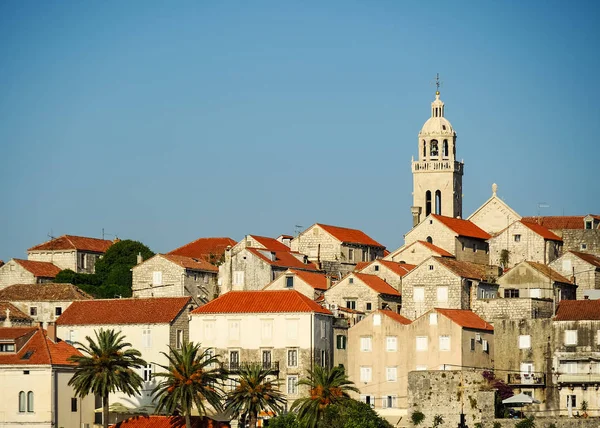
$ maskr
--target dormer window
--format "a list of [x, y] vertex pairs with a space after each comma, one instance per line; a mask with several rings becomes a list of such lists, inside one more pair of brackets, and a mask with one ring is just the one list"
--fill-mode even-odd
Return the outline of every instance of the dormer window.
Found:
[[291, 276], [286, 276], [286, 288], [293, 288], [294, 286], [294, 277], [290, 275]]
[[15, 344], [13, 343], [0, 343], [0, 353], [9, 352], [15, 352]]
[[593, 229], [593, 221], [591, 220], [586, 220], [585, 223], [585, 229], [589, 230]]

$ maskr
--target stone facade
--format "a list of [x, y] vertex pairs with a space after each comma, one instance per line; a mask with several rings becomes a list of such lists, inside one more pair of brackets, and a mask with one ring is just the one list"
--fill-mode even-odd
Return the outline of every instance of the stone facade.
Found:
[[400, 292], [402, 291], [402, 276], [388, 267], [383, 261], [383, 264], [380, 260], [376, 260], [359, 271], [365, 274], [374, 275], [382, 279], [393, 287]]
[[563, 250], [567, 252], [568, 250], [585, 252], [599, 256], [600, 256], [600, 229], [566, 229], [562, 230], [557, 230], [553, 232], [562, 237], [563, 241]]
[[38, 281], [34, 274], [25, 269], [14, 260], [11, 260], [6, 263], [0, 267], [0, 289], [4, 288], [10, 285], [17, 284], [34, 284]]
[[97, 253], [78, 250], [74, 250], [40, 251], [28, 251], [28, 260], [49, 262], [54, 264], [63, 270], [65, 269], [69, 269], [79, 273], [95, 273], [95, 263], [102, 257], [103, 253]]
[[600, 290], [600, 258], [596, 259], [586, 260], [571, 251], [568, 251], [548, 265], [550, 267], [564, 276], [570, 279], [572, 278], [577, 285], [576, 295], [578, 300], [584, 299], [584, 293], [588, 290]]
[[385, 257], [385, 259], [400, 263], [406, 263], [416, 265], [433, 256], [455, 256], [446, 250], [442, 250], [443, 255], [439, 252], [424, 244], [423, 241], [416, 241], [411, 244], [405, 245], [401, 247], [392, 253]]
[[33, 319], [34, 323], [39, 323], [45, 325], [52, 322], [55, 322], [58, 318], [74, 301], [12, 301], [11, 303], [15, 305], [19, 309], [30, 316]]
[[551, 318], [554, 314], [554, 302], [548, 299], [526, 298], [478, 298], [472, 302], [472, 310], [485, 320], [492, 323], [499, 319], [519, 320], [524, 319]]
[[507, 204], [497, 196], [497, 185], [493, 183], [492, 188], [493, 196], [489, 199], [471, 215], [468, 219], [487, 232], [493, 235], [501, 231], [516, 221], [521, 219], [521, 216], [517, 213]]
[[[300, 275], [298, 275], [296, 271], [289, 269], [282, 274], [264, 288], [266, 290], [283, 290], [292, 289], [297, 291], [309, 298], [315, 300], [324, 294], [325, 289], [329, 288], [326, 284], [323, 289], [316, 288], [314, 284], [309, 283]], [[330, 278], [325, 278], [325, 274], [317, 273], [311, 273], [310, 276], [319, 275], [323, 277], [326, 283], [332, 284]]]

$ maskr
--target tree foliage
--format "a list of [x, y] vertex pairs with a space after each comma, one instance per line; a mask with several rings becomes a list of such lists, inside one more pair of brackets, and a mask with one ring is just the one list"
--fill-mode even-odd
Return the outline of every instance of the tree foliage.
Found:
[[318, 424], [318, 428], [392, 428], [391, 424], [381, 417], [367, 404], [353, 399], [349, 399], [342, 404], [337, 404], [328, 406], [324, 413], [323, 419]]

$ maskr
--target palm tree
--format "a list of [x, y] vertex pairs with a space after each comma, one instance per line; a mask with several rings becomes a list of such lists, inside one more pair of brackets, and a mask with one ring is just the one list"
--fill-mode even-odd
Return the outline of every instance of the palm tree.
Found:
[[277, 380], [270, 380], [268, 376], [274, 376], [275, 374], [273, 370], [269, 368], [265, 369], [261, 364], [250, 364], [240, 368], [238, 381], [236, 387], [228, 395], [225, 402], [225, 409], [232, 411], [234, 417], [243, 416], [249, 420], [249, 428], [256, 428], [258, 416], [263, 411], [270, 411], [277, 413], [282, 411], [285, 400], [284, 396], [278, 389], [279, 385]]
[[335, 367], [331, 369], [316, 366], [314, 370], [308, 370], [308, 377], [299, 381], [297, 385], [305, 385], [309, 387], [310, 397], [296, 399], [292, 405], [291, 410], [297, 410], [300, 421], [308, 428], [315, 428], [319, 420], [321, 420], [327, 406], [334, 404], [339, 404], [350, 399], [349, 392], [359, 392], [352, 381], [348, 380], [343, 368], [339, 367]]
[[77, 395], [83, 397], [91, 393], [101, 396], [103, 401], [103, 426], [108, 428], [109, 394], [119, 390], [130, 396], [139, 394], [143, 381], [139, 374], [134, 370], [145, 366], [146, 362], [140, 358], [141, 354], [138, 350], [131, 348], [131, 344], [124, 341], [125, 337], [122, 333], [109, 330], [101, 329], [95, 332], [95, 341], [86, 335], [87, 346], [76, 342], [77, 349], [84, 355], [73, 355], [68, 359], [77, 364], [73, 377], [69, 380], [68, 385], [73, 386]]
[[184, 416], [187, 428], [191, 428], [191, 412], [195, 404], [201, 417], [206, 415], [206, 409], [205, 400], [216, 410], [222, 410], [221, 400], [223, 393], [221, 387], [222, 383], [226, 376], [220, 367], [219, 361], [217, 356], [212, 355], [212, 349], [206, 349], [201, 352], [200, 344], [184, 342], [180, 350], [170, 347], [170, 354], [162, 353], [169, 361], [169, 366], [158, 365], [166, 372], [154, 374], [155, 376], [164, 378], [152, 392], [158, 398], [157, 413], [164, 409], [171, 414], [178, 413]]

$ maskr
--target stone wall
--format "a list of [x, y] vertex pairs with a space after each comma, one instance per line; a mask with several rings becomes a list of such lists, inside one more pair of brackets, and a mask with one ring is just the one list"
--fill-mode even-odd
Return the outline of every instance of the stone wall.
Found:
[[28, 252], [28, 260], [36, 261], [49, 262], [54, 264], [62, 269], [69, 269], [78, 272], [77, 255], [76, 250], [67, 250], [63, 251], [39, 251]]
[[[335, 304], [341, 307], [347, 307], [346, 301], [351, 300], [356, 300], [356, 305], [355, 310], [365, 312], [367, 313], [376, 310], [380, 304], [379, 298], [379, 294], [357, 278], [352, 275], [350, 275], [324, 293], [326, 302], [330, 304]], [[367, 303], [371, 303], [371, 309], [367, 310]], [[350, 279], [354, 281], [353, 283], [349, 283]], [[395, 306], [393, 308], [395, 311]]]
[[10, 285], [19, 284], [32, 284], [36, 283], [36, 279], [34, 275], [30, 272], [23, 268], [23, 267], [13, 260], [11, 260], [0, 267], [0, 289], [4, 288]]
[[189, 319], [190, 307], [195, 305], [190, 304], [181, 311], [179, 315], [175, 318], [171, 324], [169, 334], [169, 345], [175, 349], [177, 344], [177, 330], [183, 330], [183, 342], [189, 342]]
[[[554, 231], [555, 233], [563, 238], [563, 251], [573, 250], [574, 251], [579, 251], [594, 254], [600, 257], [600, 229], [566, 229], [561, 231]], [[582, 248], [582, 244], [584, 244], [585, 248]]]
[[423, 241], [427, 241], [427, 238], [431, 238], [433, 244], [447, 251], [452, 254], [455, 254], [456, 248], [456, 233], [451, 230], [431, 216], [423, 221], [417, 226], [410, 230], [405, 236], [405, 245], [407, 246], [418, 240]]
[[[553, 424], [555, 428], [598, 428], [600, 425], [600, 421], [596, 418], [585, 419], [567, 418], [562, 417], [558, 418], [553, 418], [535, 417], [535, 424], [536, 428], [550, 428]], [[481, 428], [514, 428], [518, 420], [510, 419], [494, 419], [484, 424]]]
[[[72, 301], [12, 301], [11, 303], [32, 318], [34, 323], [42, 323], [55, 322], [60, 315], [56, 316], [56, 308], [60, 308], [62, 314], [72, 303]], [[36, 307], [36, 315], [31, 315], [31, 308]]]
[[[185, 272], [183, 267], [164, 258], [160, 255], [156, 255], [142, 263], [137, 265], [132, 268], [132, 287], [133, 297], [141, 298], [154, 297], [176, 297], [185, 295], [182, 285]], [[162, 284], [159, 285], [153, 284], [153, 272], [162, 272]]]
[[489, 322], [493, 322], [497, 319], [522, 319], [551, 318], [553, 315], [553, 304], [551, 300], [543, 299], [515, 298], [498, 298], [496, 299], [477, 299], [472, 302], [472, 310], [485, 320]]
[[[336, 239], [317, 225], [313, 225], [291, 241], [291, 250], [299, 252], [308, 256], [310, 261], [330, 261], [349, 262], [347, 252], [342, 254], [342, 247], [341, 242]], [[358, 253], [355, 257], [360, 257]]]
[[428, 258], [432, 256], [437, 256], [438, 254], [434, 252], [426, 246], [419, 243], [416, 243], [412, 245], [406, 245], [398, 249], [387, 257], [385, 258], [397, 262], [401, 262], [411, 264], [418, 265]]
[[359, 272], [363, 273], [377, 276], [385, 281], [393, 287], [400, 292], [402, 291], [402, 277], [395, 272], [388, 268], [384, 265], [377, 261], [375, 261], [364, 268]]
[[453, 254], [455, 254], [457, 260], [465, 261], [480, 264], [487, 265], [489, 261], [489, 251], [488, 244], [485, 240], [474, 239], [460, 236], [455, 238], [455, 244], [456, 248]]
[[503, 201], [494, 194], [484, 205], [468, 218], [472, 222], [482, 229], [491, 234], [501, 231], [515, 221], [520, 219], [520, 216], [515, 212]]
[[561, 257], [549, 264], [550, 267], [569, 279], [574, 276], [577, 285], [576, 294], [576, 299], [581, 301], [584, 297], [584, 292], [588, 290], [600, 289], [600, 271], [598, 271], [596, 267], [569, 252], [565, 252]]

